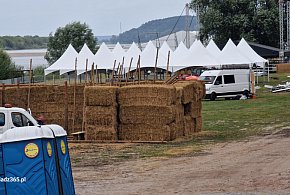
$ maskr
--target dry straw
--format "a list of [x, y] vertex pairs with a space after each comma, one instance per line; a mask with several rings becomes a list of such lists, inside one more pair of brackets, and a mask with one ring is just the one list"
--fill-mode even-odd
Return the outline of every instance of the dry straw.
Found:
[[84, 94], [85, 92], [86, 104], [88, 106], [115, 106], [117, 101], [116, 96], [117, 98], [118, 87], [110, 86], [87, 86], [89, 87], [85, 87]]

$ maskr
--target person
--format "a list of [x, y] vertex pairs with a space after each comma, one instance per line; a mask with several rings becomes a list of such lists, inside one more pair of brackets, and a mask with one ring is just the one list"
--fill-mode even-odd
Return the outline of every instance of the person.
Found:
[[45, 125], [46, 121], [45, 123], [45, 119], [43, 115], [39, 115], [37, 119], [37, 123], [40, 125]]

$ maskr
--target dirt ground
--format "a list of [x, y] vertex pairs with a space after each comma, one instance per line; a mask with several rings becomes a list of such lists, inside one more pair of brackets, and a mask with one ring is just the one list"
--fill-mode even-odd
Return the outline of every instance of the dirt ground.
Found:
[[220, 194], [290, 194], [290, 127], [283, 130], [267, 136], [250, 138], [248, 141], [217, 144], [211, 146], [196, 155], [183, 157], [167, 158], [156, 158], [138, 159], [120, 162], [104, 165], [73, 166], [73, 171], [76, 193], [79, 195], [104, 194], [108, 195], [123, 194], [189, 194]]

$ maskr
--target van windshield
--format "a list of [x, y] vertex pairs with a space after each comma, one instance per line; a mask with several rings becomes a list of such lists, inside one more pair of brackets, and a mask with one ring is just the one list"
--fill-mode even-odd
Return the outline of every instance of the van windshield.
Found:
[[199, 80], [205, 81], [207, 84], [213, 84], [214, 80], [215, 80], [216, 76], [201, 76], [200, 75]]

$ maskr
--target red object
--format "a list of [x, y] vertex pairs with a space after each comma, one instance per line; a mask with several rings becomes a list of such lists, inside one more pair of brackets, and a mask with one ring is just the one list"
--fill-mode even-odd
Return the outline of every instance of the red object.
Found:
[[10, 104], [5, 104], [4, 107], [7, 108], [12, 108], [12, 105]]
[[188, 76], [184, 79], [188, 81], [191, 80], [198, 80], [198, 77], [196, 76]]

